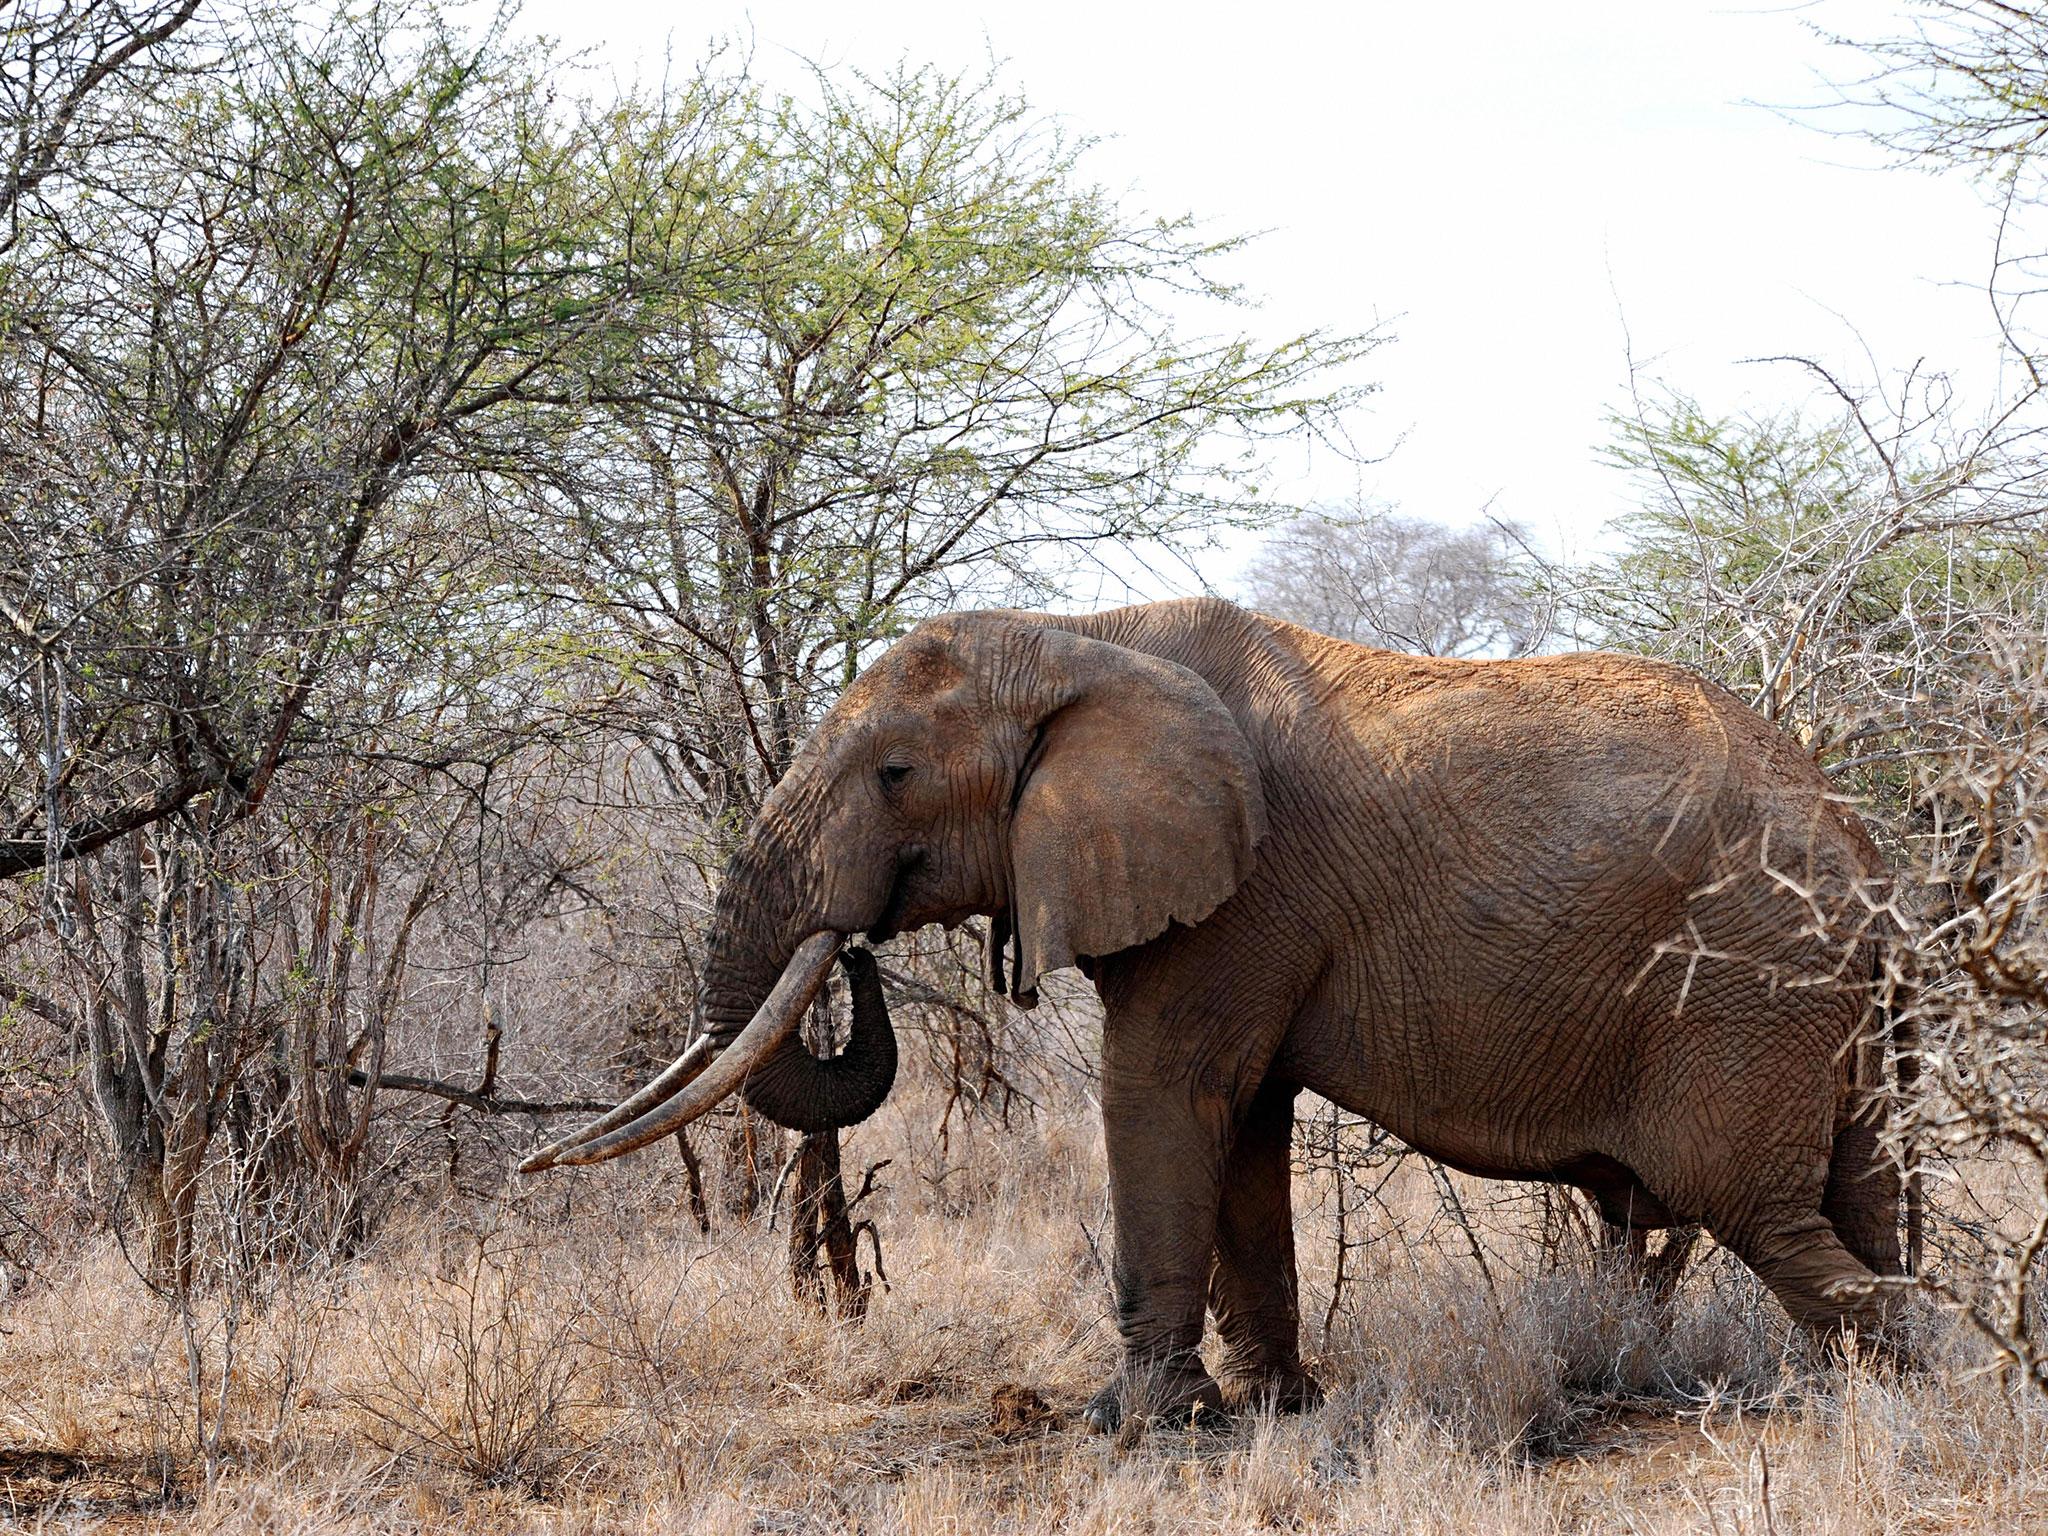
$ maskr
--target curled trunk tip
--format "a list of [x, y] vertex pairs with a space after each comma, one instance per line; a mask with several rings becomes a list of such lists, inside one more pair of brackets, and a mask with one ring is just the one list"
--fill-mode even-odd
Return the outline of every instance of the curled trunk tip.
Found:
[[795, 1032], [748, 1077], [742, 1092], [749, 1106], [776, 1123], [805, 1133], [837, 1129], [858, 1123], [876, 1112], [891, 1091], [899, 1065], [898, 1047], [885, 1000], [878, 964], [870, 949], [851, 945], [838, 956], [848, 978], [853, 1022], [846, 1047], [831, 1059], [816, 1058]]

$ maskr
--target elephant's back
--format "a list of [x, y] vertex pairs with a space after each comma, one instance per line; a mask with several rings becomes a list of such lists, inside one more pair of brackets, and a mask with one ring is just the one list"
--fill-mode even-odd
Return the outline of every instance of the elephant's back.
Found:
[[[1494, 662], [1451, 662], [1342, 648], [1317, 669], [1344, 762], [1330, 782], [1357, 775], [1380, 830], [1360, 846], [1357, 887], [1375, 907], [1361, 918], [1357, 966], [1342, 968], [1340, 1013], [1360, 1019], [1397, 1085], [1389, 1100], [1447, 1155], [1533, 1169], [1582, 1150], [1617, 1154], [1673, 1111], [1673, 1085], [1763, 1070], [1805, 1079], [1825, 1098], [1833, 1053], [1857, 1010], [1844, 993], [1781, 988], [1845, 966], [1841, 935], [1857, 943], [1860, 884], [1880, 869], [1867, 837], [1799, 746], [1724, 690], [1675, 665], [1602, 653]], [[1815, 937], [1814, 902], [1844, 920], [1827, 938]], [[1389, 883], [1371, 868], [1391, 861], [1407, 876]]]
[[1465, 816], [1546, 819], [1565, 829], [1584, 821], [1640, 824], [1660, 807], [1728, 825], [1799, 822], [1824, 835], [1847, 867], [1873, 875], [1881, 866], [1863, 828], [1801, 746], [1722, 687], [1678, 664], [1606, 651], [1504, 660], [1460, 660], [1389, 653], [1312, 636], [1320, 645], [1307, 657], [1325, 706], [1382, 771]]
[[1514, 927], [1560, 935], [1595, 929], [1667, 937], [1669, 928], [1712, 918], [1751, 948], [1783, 960], [1811, 925], [1787, 907], [1809, 896], [1846, 909], [1883, 866], [1864, 828], [1800, 745], [1724, 689], [1677, 665], [1604, 652], [1513, 661], [1387, 666], [1347, 697], [1352, 738], [1408, 822], [1406, 833], [1470, 906], [1514, 914]]

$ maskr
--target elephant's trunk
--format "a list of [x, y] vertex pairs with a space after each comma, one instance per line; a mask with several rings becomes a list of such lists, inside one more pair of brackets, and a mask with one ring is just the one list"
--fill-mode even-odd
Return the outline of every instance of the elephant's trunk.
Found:
[[[795, 905], [781, 889], [792, 860], [760, 826], [728, 868], [716, 909], [699, 1006], [700, 1036], [659, 1077], [597, 1121], [525, 1159], [521, 1171], [607, 1160], [674, 1133], [739, 1089], [751, 1107], [778, 1123], [809, 1132], [857, 1123], [878, 1108], [893, 1084], [898, 1054], [874, 959], [866, 949], [839, 953], [843, 937], [836, 931], [784, 915]], [[846, 1049], [830, 1060], [818, 1060], [803, 1044], [797, 1030], [804, 1012], [821, 988], [835, 952], [847, 969], [853, 998], [853, 1029]]]
[[[780, 805], [771, 804], [730, 864], [722, 882], [706, 954], [700, 1011], [706, 1035], [729, 1040], [754, 1014], [778, 974], [794, 940], [834, 922], [820, 920], [828, 910], [843, 932], [865, 925], [873, 916], [860, 901], [840, 908], [810, 887], [824, 883], [810, 875], [816, 855], [815, 835], [782, 819]], [[896, 1044], [873, 957], [862, 949], [842, 955], [852, 994], [852, 1032], [845, 1050], [829, 1060], [815, 1057], [795, 1030], [749, 1073], [742, 1089], [747, 1105], [773, 1122], [799, 1131], [818, 1131], [856, 1124], [877, 1110], [893, 1084], [897, 1061]], [[806, 801], [800, 767], [778, 789], [777, 800]]]
[[838, 1055], [821, 1061], [806, 1048], [799, 1033], [793, 1031], [771, 1055], [747, 1075], [741, 1092], [749, 1106], [780, 1125], [808, 1133], [860, 1123], [879, 1108], [892, 1088], [898, 1064], [897, 1046], [874, 955], [864, 947], [843, 950], [839, 958], [848, 975], [852, 1001], [852, 1026], [848, 1043]]
[[[538, 1151], [521, 1163], [521, 1171], [532, 1172], [559, 1164], [577, 1165], [601, 1162], [637, 1149], [682, 1129], [739, 1088], [751, 1071], [793, 1037], [803, 1014], [820, 989], [843, 939], [836, 933], [820, 932], [803, 941], [755, 1016], [723, 1050], [712, 1048], [709, 1035], [685, 1051], [656, 1082], [582, 1131]], [[625, 1123], [618, 1124], [634, 1104], [651, 1098], [662, 1083], [670, 1084], [665, 1102], [659, 1102]]]

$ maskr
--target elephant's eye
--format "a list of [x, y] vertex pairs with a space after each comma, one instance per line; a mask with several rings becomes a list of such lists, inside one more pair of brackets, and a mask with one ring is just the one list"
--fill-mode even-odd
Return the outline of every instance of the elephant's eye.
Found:
[[899, 786], [908, 778], [913, 769], [909, 764], [885, 763], [879, 768], [879, 775], [884, 786], [893, 789]]

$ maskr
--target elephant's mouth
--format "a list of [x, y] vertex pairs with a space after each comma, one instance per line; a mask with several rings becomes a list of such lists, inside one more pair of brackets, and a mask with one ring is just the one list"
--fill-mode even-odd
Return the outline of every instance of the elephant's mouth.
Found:
[[927, 862], [927, 851], [920, 846], [910, 846], [899, 854], [895, 873], [881, 913], [865, 933], [869, 942], [880, 944], [893, 938], [901, 931], [911, 898], [911, 888], [914, 877]]

